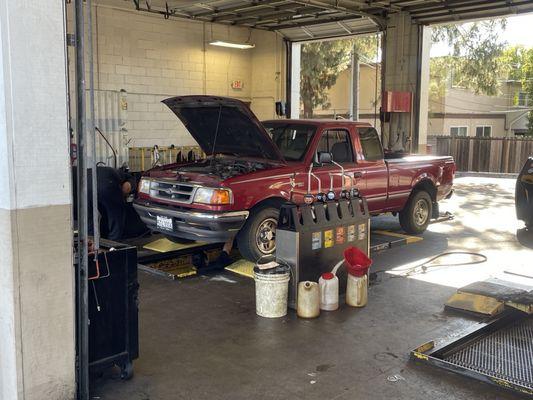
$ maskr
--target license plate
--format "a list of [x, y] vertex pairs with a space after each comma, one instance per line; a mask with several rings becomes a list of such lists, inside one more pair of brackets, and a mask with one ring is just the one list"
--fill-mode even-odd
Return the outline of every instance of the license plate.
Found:
[[167, 230], [173, 230], [173, 223], [172, 218], [167, 217], [163, 216], [157, 216], [157, 228]]

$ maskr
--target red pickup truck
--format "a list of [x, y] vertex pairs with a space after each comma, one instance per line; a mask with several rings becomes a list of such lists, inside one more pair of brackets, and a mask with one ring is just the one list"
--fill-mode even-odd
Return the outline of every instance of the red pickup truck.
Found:
[[[338, 196], [352, 184], [368, 201], [370, 212], [375, 215], [388, 212], [398, 213], [401, 226], [406, 232], [418, 234], [425, 230], [431, 217], [438, 215], [438, 201], [451, 195], [455, 165], [452, 157], [414, 156], [385, 159], [378, 133], [369, 124], [344, 120], [274, 120], [260, 123], [244, 103], [235, 99], [210, 96], [181, 96], [163, 100], [182, 122], [207, 155], [206, 159], [186, 164], [172, 164], [154, 168], [146, 173], [140, 181], [134, 206], [142, 219], [152, 230], [161, 232], [171, 239], [179, 238], [211, 242], [224, 242], [236, 237], [238, 247], [244, 257], [253, 260], [275, 251], [275, 232], [280, 205], [289, 200], [303, 204], [306, 195], [332, 191]], [[316, 178], [310, 179], [308, 173], [311, 168]]]

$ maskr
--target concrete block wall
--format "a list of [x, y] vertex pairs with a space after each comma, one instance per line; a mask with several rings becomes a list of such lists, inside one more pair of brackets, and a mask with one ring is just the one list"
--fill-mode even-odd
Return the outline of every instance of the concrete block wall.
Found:
[[[276, 33], [177, 19], [166, 20], [161, 16], [134, 11], [133, 3], [116, 0], [99, 1], [93, 10], [95, 87], [102, 90], [116, 90], [125, 89], [128, 93], [127, 129], [131, 140], [128, 146], [179, 145], [194, 145], [194, 141], [180, 122], [160, 101], [165, 98], [178, 95], [207, 94], [234, 97], [251, 103], [251, 108], [261, 118], [274, 118], [274, 101], [284, 98], [284, 43]], [[256, 47], [250, 50], [232, 49], [212, 46], [207, 43], [214, 39], [254, 43]], [[231, 82], [237, 80], [243, 81], [243, 89], [231, 89]], [[69, 31], [73, 31], [73, 25], [69, 24]], [[73, 10], [69, 9], [70, 22]]]
[[252, 86], [252, 100], [251, 107], [255, 114], [262, 120], [275, 118], [275, 101], [286, 99], [285, 90], [286, 75], [285, 58], [286, 50], [284, 41], [274, 33], [257, 30], [252, 33], [253, 40], [256, 42], [256, 48], [252, 50], [251, 56]]

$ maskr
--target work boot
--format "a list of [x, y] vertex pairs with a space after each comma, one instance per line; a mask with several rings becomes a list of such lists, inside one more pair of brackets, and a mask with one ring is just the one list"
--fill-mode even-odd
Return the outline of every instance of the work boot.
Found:
[[227, 266], [233, 263], [233, 261], [229, 254], [225, 251], [221, 251], [220, 255], [213, 261], [209, 263], [206, 267], [199, 270], [198, 272], [200, 273], [216, 271], [222, 270]]

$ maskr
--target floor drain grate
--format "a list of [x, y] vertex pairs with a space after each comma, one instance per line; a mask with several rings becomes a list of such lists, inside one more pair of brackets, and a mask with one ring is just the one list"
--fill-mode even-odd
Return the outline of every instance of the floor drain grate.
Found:
[[533, 318], [525, 318], [504, 328], [488, 334], [445, 356], [444, 360], [456, 365], [499, 379], [505, 380], [527, 388], [533, 389]]

